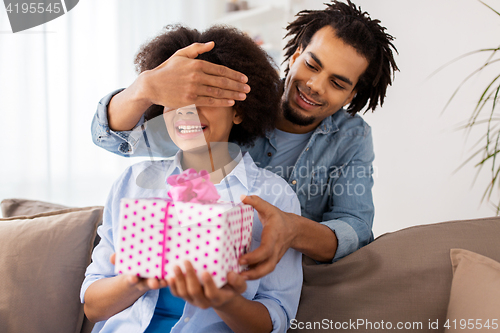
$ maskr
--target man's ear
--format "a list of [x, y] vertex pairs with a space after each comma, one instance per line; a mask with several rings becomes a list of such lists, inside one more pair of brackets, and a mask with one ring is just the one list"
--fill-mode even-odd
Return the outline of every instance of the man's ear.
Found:
[[302, 52], [302, 48], [303, 47], [299, 46], [294, 53], [290, 58], [289, 64], [290, 68], [298, 57], [299, 56], [300, 56]]
[[344, 107], [352, 102], [352, 101], [356, 95], [357, 94], [357, 90], [353, 89], [349, 96], [345, 102], [343, 106]]

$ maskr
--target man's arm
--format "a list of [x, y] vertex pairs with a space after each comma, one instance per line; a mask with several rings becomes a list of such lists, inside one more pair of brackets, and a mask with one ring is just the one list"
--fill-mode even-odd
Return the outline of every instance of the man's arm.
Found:
[[199, 106], [233, 106], [235, 100], [244, 100], [250, 89], [246, 83], [248, 79], [242, 74], [226, 67], [195, 59], [200, 54], [210, 51], [214, 46], [213, 42], [203, 43], [195, 43], [178, 51], [171, 57], [154, 69], [142, 72], [134, 82], [126, 89], [113, 97], [109, 105], [108, 116], [109, 124], [111, 129], [117, 131], [131, 130], [140, 119], [143, 113], [153, 104], [162, 105], [170, 109], [174, 109], [188, 105], [195, 104]]
[[152, 105], [162, 105], [170, 109], [174, 109], [184, 106], [194, 104], [198, 106], [228, 106], [233, 105], [235, 100], [244, 100], [251, 88], [246, 84], [247, 76], [226, 67], [195, 59], [199, 54], [210, 51], [214, 46], [213, 42], [203, 44], [195, 43], [178, 51], [171, 57], [154, 69], [142, 72], [129, 87], [121, 91], [116, 91], [102, 99], [92, 124], [92, 134], [94, 143], [103, 148], [123, 156], [136, 156], [149, 154], [148, 150], [134, 149], [136, 140], [142, 140], [141, 136], [129, 139], [131, 130], [141, 125], [143, 121], [143, 114]]
[[290, 247], [302, 253], [319, 262], [331, 262], [337, 252], [338, 241], [335, 232], [325, 225], [318, 223], [317, 222], [295, 214], [287, 214], [286, 221], [288, 221], [289, 227], [293, 229], [292, 235], [294, 236], [290, 244]]
[[[334, 259], [342, 257], [356, 250], [361, 246], [366, 245], [371, 236], [371, 225], [357, 217], [354, 208], [351, 216], [349, 209], [341, 208], [343, 220], [339, 219], [330, 220], [319, 223], [296, 214], [284, 212], [272, 205], [257, 196], [248, 196], [242, 199], [243, 203], [251, 205], [256, 209], [263, 224], [262, 239], [260, 247], [240, 258], [240, 264], [252, 266], [250, 270], [241, 274], [249, 279], [257, 279], [270, 273], [274, 268], [288, 248], [292, 248], [319, 262], [330, 262]], [[370, 235], [364, 241], [360, 241], [357, 231]], [[335, 216], [334, 208], [323, 216]]]
[[327, 194], [330, 198], [330, 205], [328, 211], [322, 212], [323, 216], [321, 223], [293, 214], [285, 213], [259, 198], [254, 196], [243, 198], [243, 202], [252, 205], [258, 212], [264, 225], [261, 246], [254, 251], [242, 257], [239, 263], [252, 265], [252, 269], [241, 274], [250, 279], [258, 278], [272, 271], [284, 252], [291, 247], [305, 254], [318, 262], [331, 262], [347, 255], [367, 244], [373, 239], [372, 228], [374, 208], [371, 191], [373, 184], [372, 171], [372, 163], [374, 158], [371, 131], [366, 136], [358, 146], [351, 160], [346, 166], [350, 172], [339, 173], [333, 184], [346, 190], [342, 195]]
[[240, 273], [245, 277], [252, 280], [264, 276], [273, 271], [276, 265], [287, 250], [292, 248], [318, 261], [325, 262], [331, 261], [335, 254], [338, 242], [335, 234], [329, 227], [296, 214], [284, 212], [272, 205], [257, 196], [247, 196], [241, 199], [244, 204], [248, 204], [254, 207], [258, 213], [263, 225], [261, 244], [258, 248], [242, 257], [239, 263], [243, 265], [247, 264], [251, 266], [250, 270]]

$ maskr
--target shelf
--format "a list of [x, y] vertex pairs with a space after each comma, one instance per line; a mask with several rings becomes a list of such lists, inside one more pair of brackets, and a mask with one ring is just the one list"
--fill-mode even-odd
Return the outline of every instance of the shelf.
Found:
[[223, 24], [232, 26], [246, 33], [254, 39], [258, 36], [263, 43], [261, 47], [265, 52], [273, 58], [278, 68], [283, 58], [283, 42], [284, 28], [287, 24], [288, 18], [289, 6], [275, 4], [273, 5], [269, 4], [265, 4], [246, 10], [237, 11], [228, 13], [213, 22], [216, 24]]
[[219, 24], [227, 24], [234, 25], [243, 23], [247, 21], [257, 22], [262, 19], [266, 18], [270, 15], [274, 15], [274, 18], [279, 17], [283, 14], [283, 8], [277, 7], [270, 5], [262, 6], [250, 9], [232, 12], [221, 18], [215, 21]]

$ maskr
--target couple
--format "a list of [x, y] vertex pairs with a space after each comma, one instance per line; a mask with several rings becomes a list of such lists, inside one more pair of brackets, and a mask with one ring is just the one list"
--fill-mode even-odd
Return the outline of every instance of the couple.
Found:
[[[287, 28], [290, 39], [285, 50], [287, 67], [283, 86], [273, 75], [271, 67], [264, 66], [260, 71], [252, 67], [263, 62], [251, 54], [241, 55], [251, 66], [210, 58], [210, 54], [222, 53], [230, 60], [232, 55], [219, 49], [225, 29], [220, 29], [209, 39], [176, 38], [177, 50], [173, 55], [156, 51], [162, 37], [178, 33], [179, 28], [158, 37], [141, 50], [136, 60], [141, 73], [134, 83], [125, 90], [112, 93], [101, 101], [93, 125], [93, 134], [96, 142], [107, 149], [126, 156], [141, 153], [131, 128], [143, 127], [144, 113], [149, 120], [167, 110], [182, 109], [185, 105], [197, 104], [194, 113], [212, 129], [211, 124], [226, 124], [219, 139], [205, 138], [217, 142], [231, 141], [244, 145], [245, 154], [232, 173], [241, 165], [251, 166], [253, 160], [257, 166], [273, 171], [284, 179], [264, 177], [270, 173], [260, 169], [254, 173], [256, 184], [263, 177], [280, 185], [287, 182], [299, 198], [261, 193], [261, 197], [249, 195], [242, 202], [252, 205], [258, 213], [255, 224], [261, 226], [258, 237], [260, 246], [240, 259], [240, 263], [250, 265], [250, 271], [229, 277], [229, 285], [217, 291], [207, 282], [203, 290], [187, 271], [185, 277], [180, 271], [178, 281], [152, 281], [132, 278], [116, 282], [116, 277], [103, 278], [110, 270], [107, 260], [113, 253], [113, 200], [128, 194], [125, 189], [134, 186], [130, 170], [116, 183], [108, 202], [102, 234], [110, 242], [97, 248], [82, 289], [87, 315], [96, 321], [100, 320], [112, 330], [124, 325], [130, 329], [154, 331], [155, 317], [162, 307], [161, 300], [168, 299], [175, 331], [184, 329], [191, 331], [213, 323], [212, 331], [224, 327], [236, 331], [247, 331], [252, 326], [263, 331], [285, 331], [295, 314], [301, 287], [296, 268], [300, 265], [300, 252], [320, 262], [332, 262], [369, 243], [372, 239], [373, 204], [371, 195], [373, 150], [370, 129], [356, 113], [366, 107], [373, 110], [382, 103], [393, 73], [397, 68], [392, 55], [392, 37], [386, 33], [377, 20], [372, 20], [353, 4], [335, 1], [322, 11], [303, 11]], [[187, 168], [189, 163], [186, 153], [176, 155], [168, 170]], [[111, 316], [130, 306], [126, 322], [113, 321]], [[151, 292], [168, 284], [171, 288], [161, 288], [161, 297]], [[208, 309], [197, 313], [189, 303]], [[155, 140], [150, 135], [148, 145], [154, 152]], [[168, 292], [188, 300], [186, 306]], [[135, 318], [134, 314], [147, 312], [146, 318]], [[101, 309], [112, 309], [106, 315], [100, 316]], [[232, 45], [227, 43], [228, 50], [239, 50]], [[168, 144], [168, 155], [176, 152]], [[104, 297], [103, 291], [114, 293]]]

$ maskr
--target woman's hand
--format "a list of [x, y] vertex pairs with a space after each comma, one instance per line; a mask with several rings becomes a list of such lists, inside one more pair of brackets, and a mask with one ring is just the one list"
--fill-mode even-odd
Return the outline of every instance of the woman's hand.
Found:
[[[163, 288], [168, 286], [168, 282], [164, 279], [148, 278], [142, 278], [135, 275], [122, 275], [123, 277], [129, 285], [144, 293], [150, 290]], [[117, 254], [113, 253], [110, 258], [110, 262], [115, 266], [115, 259]]]
[[246, 281], [239, 275], [234, 272], [229, 272], [227, 276], [228, 284], [219, 289], [216, 286], [211, 276], [208, 272], [203, 272], [202, 276], [203, 286], [201, 284], [192, 265], [189, 261], [185, 261], [186, 272], [184, 275], [178, 266], [174, 267], [175, 278], [168, 278], [168, 284], [171, 292], [174, 296], [182, 298], [188, 302], [200, 308], [205, 309], [210, 308], [219, 309], [227, 305], [233, 300], [241, 295], [246, 289]]
[[[163, 279], [159, 280], [154, 278], [140, 278], [137, 276], [120, 274], [112, 277], [99, 279], [91, 284], [87, 289], [84, 296], [85, 299], [84, 308], [85, 313], [91, 322], [95, 322], [106, 320], [112, 316], [122, 311], [130, 306], [149, 290], [162, 288], [168, 286], [167, 281]], [[110, 257], [110, 262], [115, 265], [116, 256], [114, 252]]]

